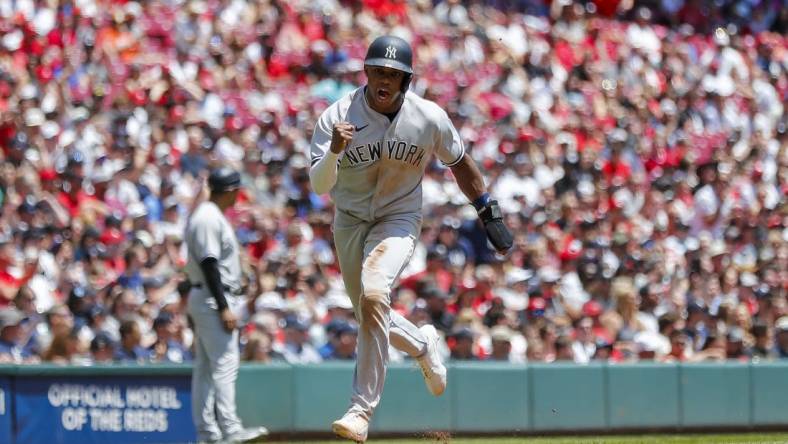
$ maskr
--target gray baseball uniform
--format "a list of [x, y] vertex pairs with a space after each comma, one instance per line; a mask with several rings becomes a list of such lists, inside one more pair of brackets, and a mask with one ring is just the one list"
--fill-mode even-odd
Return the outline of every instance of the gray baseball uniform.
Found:
[[185, 234], [188, 251], [188, 261], [185, 269], [190, 281], [194, 285], [188, 297], [188, 312], [195, 326], [195, 357], [192, 380], [192, 414], [200, 439], [208, 441], [217, 440], [238, 432], [242, 429], [242, 424], [236, 413], [235, 398], [235, 385], [239, 365], [238, 330], [228, 333], [222, 326], [216, 302], [206, 285], [199, 263], [207, 257], [216, 257], [222, 283], [226, 289], [225, 296], [229, 308], [237, 313], [242, 303], [241, 298], [236, 295], [241, 287], [241, 271], [239, 246], [232, 227], [214, 202], [206, 201], [199, 205], [190, 217]]
[[[344, 282], [360, 324], [357, 359], [351, 409], [369, 419], [378, 403], [383, 389], [388, 358], [389, 343], [413, 357], [421, 355], [426, 349], [426, 340], [416, 326], [390, 308], [390, 291], [403, 268], [410, 258], [421, 230], [422, 214], [421, 180], [433, 154], [448, 167], [458, 163], [465, 154], [461, 139], [446, 113], [435, 103], [408, 92], [398, 113], [392, 120], [368, 107], [363, 87], [350, 93], [326, 109], [318, 120], [311, 142], [312, 170], [310, 174], [314, 190], [320, 194], [330, 191], [337, 210], [333, 227], [334, 237]], [[333, 124], [346, 121], [356, 126], [353, 138], [339, 157], [330, 151]]]

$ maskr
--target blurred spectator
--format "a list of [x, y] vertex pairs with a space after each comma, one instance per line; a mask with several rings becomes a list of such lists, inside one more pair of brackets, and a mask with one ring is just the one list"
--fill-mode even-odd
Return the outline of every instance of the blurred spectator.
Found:
[[664, 359], [666, 362], [679, 361], [679, 362], [686, 361], [692, 356], [692, 352], [687, 350], [689, 342], [686, 334], [680, 330], [672, 330], [669, 335], [668, 338], [670, 342], [670, 352]]
[[666, 338], [659, 334], [649, 331], [642, 331], [634, 335], [634, 342], [637, 352], [637, 356], [639, 360], [663, 360], [665, 356], [669, 354], [672, 348]]
[[511, 352], [512, 348], [512, 341], [513, 335], [511, 331], [508, 327], [501, 325], [491, 328], [491, 350], [488, 359], [493, 361], [514, 362]]
[[461, 268], [473, 265], [475, 260], [473, 248], [468, 239], [460, 235], [461, 222], [457, 217], [448, 216], [443, 219], [440, 226], [437, 239], [437, 245], [443, 245], [446, 249], [446, 253], [448, 264]]
[[[38, 266], [36, 257], [25, 257], [23, 261], [17, 256], [14, 243], [4, 235], [0, 237], [0, 307], [4, 307], [9, 305], [21, 287], [27, 283], [34, 275]], [[13, 271], [22, 269], [21, 276], [16, 276], [21, 274]]]
[[315, 348], [311, 345], [308, 339], [308, 325], [295, 316], [290, 316], [285, 320], [284, 329], [285, 340], [280, 350], [275, 350], [282, 354], [288, 363], [293, 363], [304, 364], [321, 362], [322, 358]]
[[90, 348], [91, 355], [94, 363], [101, 364], [108, 364], [113, 362], [115, 354], [115, 346], [112, 340], [105, 334], [100, 333], [91, 341]]
[[80, 349], [79, 344], [79, 339], [76, 331], [71, 331], [66, 333], [59, 333], [54, 336], [48, 348], [43, 355], [43, 360], [51, 363], [64, 365], [78, 363]]
[[540, 340], [532, 340], [528, 342], [528, 346], [526, 354], [526, 360], [530, 362], [547, 362], [547, 358], [545, 354], [545, 349], [544, 342]]
[[453, 277], [447, 268], [448, 250], [445, 245], [437, 244], [430, 248], [426, 254], [426, 266], [423, 271], [413, 274], [402, 280], [401, 286], [415, 291], [419, 290], [419, 286], [428, 282], [438, 290], [447, 293], [451, 290], [451, 284]]
[[22, 327], [24, 316], [21, 312], [13, 308], [7, 308], [0, 311], [0, 362], [9, 363], [20, 363], [31, 360], [31, 354], [23, 348], [22, 339], [23, 332]]
[[46, 327], [44, 318], [37, 310], [35, 306], [35, 295], [31, 289], [27, 286], [21, 287], [14, 300], [14, 307], [21, 313], [24, 318], [22, 325], [24, 333], [20, 339], [26, 352], [32, 356], [40, 356], [43, 351], [42, 335], [46, 333]]
[[354, 318], [353, 307], [349, 297], [343, 290], [332, 289], [328, 291], [318, 303], [324, 307], [326, 312], [325, 318], [330, 321], [352, 321]]
[[74, 316], [66, 305], [57, 305], [48, 310], [46, 317], [48, 322], [46, 326], [43, 330], [41, 343], [44, 348], [48, 347], [54, 336], [65, 336], [73, 330], [74, 326]]
[[474, 345], [474, 334], [470, 329], [466, 327], [452, 333], [450, 337], [453, 341], [453, 345], [451, 348], [451, 359], [456, 360], [471, 361], [479, 359], [475, 354], [473, 349]]
[[567, 336], [559, 336], [555, 342], [555, 361], [574, 361], [575, 357], [574, 356], [571, 339]]
[[727, 358], [728, 349], [725, 336], [717, 332], [716, 332], [707, 336], [707, 339], [701, 350], [694, 355], [699, 360], [706, 359], [711, 360], [723, 360]]
[[191, 352], [181, 343], [177, 339], [177, 326], [171, 314], [167, 312], [163, 312], [153, 321], [153, 329], [156, 334], [156, 340], [148, 349], [150, 353], [150, 359], [154, 362], [162, 362], [179, 363], [188, 362], [192, 360]]
[[426, 308], [430, 323], [435, 326], [438, 330], [445, 332], [449, 332], [452, 328], [454, 321], [454, 316], [448, 312], [448, 304], [451, 299], [450, 295], [431, 282], [426, 282], [418, 289], [418, 296], [422, 298], [426, 301]]
[[545, 362], [552, 362], [557, 359], [557, 339], [559, 335], [556, 325], [550, 322], [547, 322], [539, 327], [538, 335], [538, 339], [533, 339], [532, 342], [536, 345], [541, 345], [537, 349]]
[[780, 358], [788, 358], [788, 316], [784, 316], [778, 320], [776, 326], [777, 334], [777, 338], [776, 343], [777, 353]]
[[119, 345], [116, 349], [114, 358], [116, 362], [135, 363], [142, 363], [149, 360], [151, 356], [151, 352], [140, 345], [142, 336], [139, 325], [136, 321], [130, 320], [126, 320], [120, 326], [120, 341]]
[[[46, 355], [59, 362], [83, 363], [94, 341], [93, 361], [105, 361], [108, 352], [130, 360], [178, 361], [191, 353], [192, 333], [184, 315], [184, 224], [204, 195], [207, 170], [224, 163], [243, 171], [243, 188], [237, 205], [227, 212], [242, 245], [249, 295], [241, 342], [249, 360], [318, 361], [317, 349], [339, 339], [326, 329], [335, 321], [353, 324], [354, 312], [342, 286], [331, 234], [333, 202], [308, 188], [308, 145], [317, 115], [331, 103], [363, 82], [363, 52], [370, 41], [384, 32], [405, 36], [414, 46], [413, 92], [436, 101], [450, 116], [517, 236], [512, 253], [502, 258], [489, 248], [482, 225], [444, 168], [432, 161], [424, 177], [424, 228], [392, 299], [392, 307], [419, 324], [432, 323], [445, 334], [453, 359], [505, 357], [501, 325], [511, 330], [509, 360], [689, 361], [788, 358], [788, 238], [785, 214], [788, 177], [788, 28], [788, 8], [780, 1], [747, 2], [728, 0], [537, 2], [385, 2], [360, 9], [360, 1], [312, 3], [190, 0], [178, 5], [133, 1], [114, 3], [7, 2], [0, 17], [0, 310], [16, 307], [25, 319], [10, 328], [3, 360], [35, 362]], [[353, 334], [345, 334], [341, 355], [348, 357]]]
[[249, 335], [248, 339], [241, 357], [242, 361], [262, 363], [267, 363], [279, 360], [285, 359], [280, 355], [272, 350], [272, 341], [270, 336], [266, 333], [259, 331], [255, 331]]
[[355, 359], [358, 332], [358, 328], [356, 325], [344, 320], [333, 321], [326, 326], [326, 331], [329, 336], [329, 340], [319, 351], [320, 355], [323, 360], [350, 360]]
[[772, 346], [773, 342], [769, 334], [769, 327], [764, 323], [758, 323], [752, 326], [752, 335], [754, 339], [754, 343], [752, 347], [752, 358], [769, 359], [773, 359], [775, 356], [774, 350]]
[[615, 361], [613, 354], [613, 347], [612, 343], [604, 339], [598, 339], [595, 345], [595, 350], [593, 360], [600, 361]]
[[594, 356], [596, 352], [596, 339], [593, 332], [593, 321], [588, 317], [583, 317], [576, 322], [575, 333], [575, 339], [572, 344], [572, 348], [575, 362], [580, 363], [588, 363]]
[[749, 348], [745, 343], [745, 332], [739, 327], [734, 327], [727, 333], [727, 358], [735, 360], [744, 360], [748, 359], [750, 353]]

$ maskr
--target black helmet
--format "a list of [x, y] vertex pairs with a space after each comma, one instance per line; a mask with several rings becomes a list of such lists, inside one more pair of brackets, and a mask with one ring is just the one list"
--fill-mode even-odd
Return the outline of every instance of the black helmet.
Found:
[[208, 179], [208, 183], [211, 190], [215, 192], [222, 192], [231, 191], [240, 187], [241, 181], [241, 177], [239, 173], [233, 169], [228, 167], [219, 167], [219, 168], [212, 170]]
[[402, 86], [402, 92], [406, 91], [412, 78], [412, 50], [409, 44], [404, 40], [398, 37], [392, 36], [382, 36], [375, 39], [369, 47], [364, 62], [365, 66], [376, 66], [392, 68], [404, 72], [405, 76]]

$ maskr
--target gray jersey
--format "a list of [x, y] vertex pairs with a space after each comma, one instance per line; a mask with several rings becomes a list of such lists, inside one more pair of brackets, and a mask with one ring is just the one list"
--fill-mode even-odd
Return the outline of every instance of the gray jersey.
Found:
[[422, 197], [421, 182], [426, 168], [433, 154], [446, 166], [451, 166], [462, 160], [464, 149], [460, 137], [444, 110], [435, 103], [422, 98], [411, 92], [406, 93], [401, 109], [393, 120], [371, 109], [364, 96], [364, 86], [350, 93], [326, 109], [317, 122], [311, 142], [311, 159], [312, 165], [323, 157], [330, 148], [333, 125], [338, 122], [346, 121], [356, 126], [353, 138], [340, 156], [336, 183], [330, 193], [337, 209], [366, 221], [373, 221], [391, 215], [414, 213], [420, 214], [422, 209]]
[[185, 269], [190, 281], [194, 284], [205, 284], [205, 280], [199, 264], [204, 258], [213, 257], [217, 259], [222, 284], [233, 292], [238, 291], [241, 287], [241, 270], [239, 245], [233, 229], [219, 208], [213, 202], [207, 201], [200, 204], [190, 217], [185, 234], [185, 239], [188, 249], [188, 261]]
[[243, 431], [243, 425], [236, 412], [236, 397], [235, 386], [239, 365], [239, 330], [226, 331], [217, 311], [217, 302], [207, 287], [199, 262], [208, 257], [216, 258], [229, 310], [237, 315], [243, 305], [243, 298], [233, 296], [241, 287], [240, 249], [233, 228], [215, 203], [207, 201], [200, 204], [191, 215], [185, 231], [185, 241], [188, 247], [188, 259], [186, 271], [191, 283], [203, 285], [190, 291], [186, 308], [194, 326], [195, 338], [194, 346], [195, 354], [192, 377], [192, 417], [197, 430], [198, 440], [202, 442], [232, 442], [241, 441], [233, 438]]

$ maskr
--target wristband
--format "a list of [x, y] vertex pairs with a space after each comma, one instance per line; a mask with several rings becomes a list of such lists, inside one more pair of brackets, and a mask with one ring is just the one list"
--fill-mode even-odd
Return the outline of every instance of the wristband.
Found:
[[479, 197], [473, 201], [471, 203], [477, 211], [477, 212], [485, 208], [490, 201], [490, 197], [489, 193], [485, 192]]

